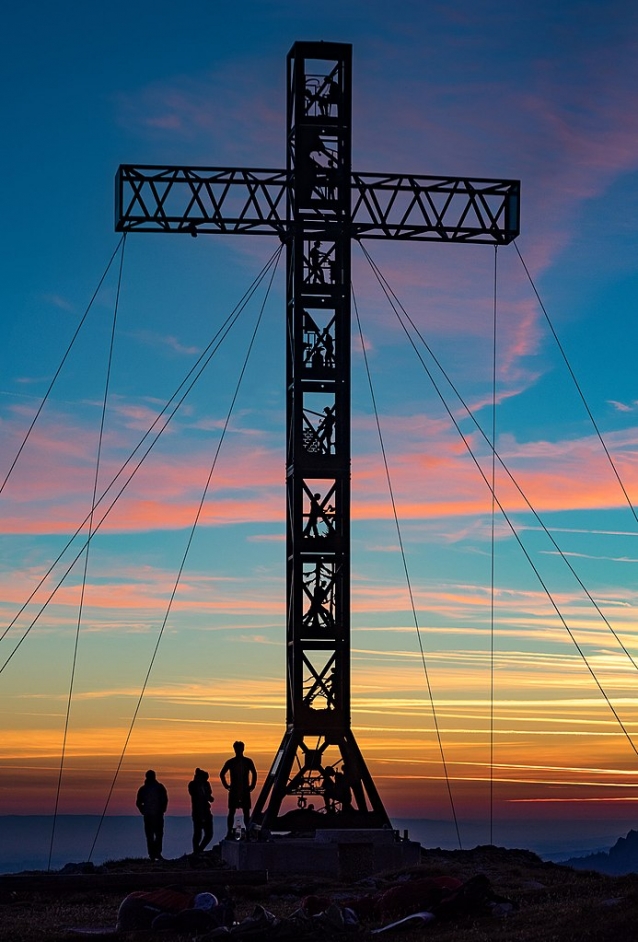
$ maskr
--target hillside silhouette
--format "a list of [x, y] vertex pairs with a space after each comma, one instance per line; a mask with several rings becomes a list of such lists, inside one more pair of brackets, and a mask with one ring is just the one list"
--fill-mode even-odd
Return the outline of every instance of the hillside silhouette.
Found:
[[620, 837], [608, 852], [601, 851], [580, 857], [570, 858], [562, 862], [566, 865], [579, 870], [594, 870], [604, 874], [615, 875], [638, 873], [638, 831], [630, 830], [625, 838]]
[[[226, 888], [234, 903], [236, 919], [240, 921], [253, 913], [257, 904], [285, 921], [311, 893], [339, 902], [378, 892], [415, 878], [450, 876], [465, 882], [482, 873], [495, 893], [512, 901], [513, 906], [489, 911], [477, 910], [434, 922], [418, 929], [387, 932], [387, 938], [400, 942], [418, 942], [426, 937], [434, 942], [553, 942], [617, 942], [635, 937], [635, 915], [638, 910], [638, 875], [612, 876], [543, 861], [530, 851], [481, 846], [468, 851], [422, 850], [420, 866], [404, 872], [388, 872], [352, 882], [287, 873], [273, 873], [260, 885], [230, 885]], [[155, 864], [141, 858], [112, 861], [94, 869], [95, 880], [86, 889], [61, 892], [52, 888], [49, 892], [26, 885], [11, 888], [0, 876], [0, 942], [69, 942], [82, 937], [72, 930], [83, 930], [114, 929], [118, 907], [127, 890], [106, 890], [99, 874], [161, 874], [165, 881], [171, 873], [183, 885], [193, 861], [188, 856]], [[197, 887], [224, 891], [224, 877], [217, 847], [200, 860]], [[372, 932], [380, 923], [364, 921], [356, 931], [321, 927], [321, 933], [296, 934], [294, 941], [355, 937], [359, 939], [376, 938]], [[187, 942], [193, 934], [144, 934], [144, 937]], [[258, 938], [266, 940], [272, 935], [265, 933]]]

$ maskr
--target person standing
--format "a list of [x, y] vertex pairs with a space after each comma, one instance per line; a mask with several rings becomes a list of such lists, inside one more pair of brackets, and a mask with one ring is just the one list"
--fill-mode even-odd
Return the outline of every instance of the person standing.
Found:
[[193, 854], [201, 853], [213, 838], [213, 819], [210, 805], [214, 800], [208, 772], [196, 767], [193, 779], [188, 785], [188, 790], [191, 798], [193, 829]]
[[253, 760], [244, 755], [245, 744], [239, 740], [232, 744], [236, 755], [226, 761], [220, 772], [220, 779], [224, 788], [228, 791], [228, 810], [226, 839], [232, 839], [234, 816], [237, 808], [241, 808], [243, 813], [245, 827], [248, 828], [250, 815], [251, 801], [251, 793], [254, 789], [257, 782], [257, 773]]
[[162, 854], [164, 827], [164, 817], [168, 804], [168, 797], [166, 788], [157, 780], [155, 770], [147, 770], [144, 783], [137, 792], [136, 805], [144, 819], [144, 828], [149, 858], [153, 861], [163, 859]]

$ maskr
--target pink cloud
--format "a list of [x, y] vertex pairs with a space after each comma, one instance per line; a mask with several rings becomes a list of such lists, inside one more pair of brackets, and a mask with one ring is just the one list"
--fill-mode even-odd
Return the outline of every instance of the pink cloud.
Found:
[[151, 150], [154, 139], [163, 145], [166, 140], [189, 141], [192, 149], [194, 144], [201, 155], [198, 162], [216, 166], [240, 162], [253, 167], [278, 167], [286, 164], [283, 150], [284, 130], [284, 112], [283, 93], [273, 107], [272, 90], [263, 84], [263, 63], [253, 58], [247, 60], [238, 59], [225, 63], [224, 68], [194, 76], [176, 76], [118, 95], [116, 103], [119, 123], [146, 139]]
[[[449, 422], [420, 415], [380, 417], [401, 520], [429, 520], [434, 517], [485, 514], [490, 495], [460, 439], [449, 429]], [[93, 477], [94, 443], [59, 418], [36, 431], [23, 465], [7, 487], [2, 529], [4, 533], [72, 533], [88, 513]], [[625, 501], [597, 440], [593, 437], [555, 442], [539, 441], [519, 442], [507, 435], [499, 439], [499, 453], [537, 511], [622, 507]], [[105, 522], [105, 530], [123, 532], [188, 528], [192, 523], [209, 472], [213, 450], [181, 438], [176, 454], [168, 453], [166, 444], [151, 454]], [[248, 434], [231, 435], [221, 455], [199, 522], [205, 526], [256, 522], [283, 523], [285, 471], [280, 451], [269, 445], [268, 435], [248, 429]], [[356, 520], [391, 519], [385, 476], [378, 453], [375, 422], [368, 416], [354, 417], [359, 444], [353, 464], [353, 515]], [[633, 458], [638, 442], [638, 431], [630, 429], [606, 436], [629, 493], [638, 491], [638, 468]], [[501, 470], [498, 483], [499, 499], [510, 512], [525, 510], [525, 504]], [[101, 473], [102, 486], [112, 478], [119, 466], [112, 454], [106, 456]], [[469, 437], [487, 470], [491, 460], [486, 446], [477, 433]], [[125, 423], [141, 421], [147, 407], [120, 407]], [[125, 437], [116, 432], [109, 437], [109, 446], [121, 453]], [[96, 513], [99, 520], [126, 477]], [[188, 422], [175, 433], [188, 434]]]
[[[86, 517], [90, 508], [96, 450], [96, 432], [88, 433], [58, 414], [36, 427], [3, 496], [8, 500], [1, 525], [2, 532], [73, 532]], [[211, 466], [216, 440], [203, 449], [202, 442], [183, 444], [183, 439], [175, 454], [167, 454], [167, 444], [163, 440], [146, 460], [105, 525], [106, 530], [127, 530], [183, 527], [191, 525]], [[203, 513], [202, 523], [252, 521], [256, 519], [280, 520], [283, 503], [284, 472], [282, 458], [260, 443], [268, 440], [264, 432], [243, 428], [239, 438], [231, 427], [227, 445], [222, 452]], [[139, 437], [137, 430], [148, 428], [156, 415], [155, 408], [144, 403], [129, 403], [115, 400], [103, 448], [99, 494], [120, 469], [119, 456], [126, 456]], [[174, 424], [173, 436], [210, 425], [209, 421], [191, 420], [187, 408]], [[5, 424], [5, 439], [16, 450], [20, 441], [23, 409], [17, 406], [13, 411], [21, 420]], [[97, 510], [96, 521], [100, 518], [129, 476], [142, 454], [142, 450]]]
[[[459, 81], [424, 85], [420, 75], [412, 80], [399, 68], [396, 83], [388, 85], [385, 71], [369, 75], [369, 82], [358, 104], [363, 110], [357, 141], [367, 155], [365, 170], [384, 169], [498, 177], [512, 176], [522, 180], [522, 234], [518, 243], [534, 277], [558, 263], [561, 250], [580, 237], [584, 204], [606, 193], [611, 185], [638, 166], [638, 122], [633, 90], [638, 81], [635, 52], [628, 32], [626, 40], [612, 45], [592, 40], [586, 57], [574, 52], [553, 60], [532, 62], [522, 85], [514, 73], [508, 85]], [[371, 243], [385, 273], [412, 313], [427, 310], [428, 335], [449, 331], [482, 338], [486, 344], [483, 360], [488, 360], [490, 290], [487, 276], [491, 258], [489, 250], [459, 251], [460, 246], [415, 246], [394, 254]], [[499, 298], [501, 379], [519, 386], [532, 384], [544, 366], [537, 362], [531, 372], [524, 358], [538, 353], [543, 332], [540, 313], [512, 248], [499, 249], [500, 294], [507, 280], [506, 298]], [[386, 134], [377, 134], [378, 113], [387, 117]], [[388, 42], [380, 54], [392, 56], [393, 48]], [[356, 278], [362, 266], [354, 262]]]

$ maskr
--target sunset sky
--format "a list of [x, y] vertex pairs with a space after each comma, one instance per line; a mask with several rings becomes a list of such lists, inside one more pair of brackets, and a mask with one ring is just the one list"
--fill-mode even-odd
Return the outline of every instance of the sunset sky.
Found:
[[[353, 169], [522, 180], [520, 251], [634, 508], [638, 505], [638, 108], [638, 7], [629, 1], [397, 0], [194, 2], [178, 8], [164, 0], [102, 3], [25, 1], [5, 13], [2, 71], [3, 105], [0, 396], [0, 484], [4, 478], [119, 240], [113, 229], [113, 179], [119, 163], [284, 168], [285, 56], [296, 39], [353, 43]], [[554, 604], [501, 515], [496, 515], [494, 571], [494, 818], [497, 841], [523, 820], [550, 827], [593, 815], [619, 833], [637, 820], [638, 776], [638, 655], [638, 521], [624, 497], [514, 245], [494, 251], [491, 246], [369, 243], [365, 246], [489, 438], [492, 430], [493, 312], [497, 311], [496, 451], [600, 609], [594, 606], [503, 470], [497, 468], [496, 493]], [[284, 732], [284, 286], [282, 258], [265, 304], [263, 318], [111, 802], [112, 813], [133, 813], [134, 791], [150, 765], [170, 789], [172, 813], [188, 813], [186, 785], [195, 765], [216, 773], [240, 735], [263, 778]], [[490, 819], [491, 496], [358, 246], [353, 245], [353, 279], [451, 787], [460, 821]], [[89, 555], [60, 810], [101, 813], [141, 690], [267, 285], [265, 281], [97, 534]], [[353, 328], [353, 729], [391, 816], [447, 818], [451, 815], [356, 324]], [[279, 244], [274, 238], [132, 234], [125, 243], [98, 488], [103, 492]], [[90, 510], [108, 353], [117, 293], [120, 250], [0, 498], [0, 609], [3, 634]], [[0, 644], [0, 717], [0, 813], [53, 813], [84, 567], [83, 555], [16, 650], [16, 646], [81, 548], [75, 543]], [[420, 353], [489, 479], [491, 451], [418, 340]]]

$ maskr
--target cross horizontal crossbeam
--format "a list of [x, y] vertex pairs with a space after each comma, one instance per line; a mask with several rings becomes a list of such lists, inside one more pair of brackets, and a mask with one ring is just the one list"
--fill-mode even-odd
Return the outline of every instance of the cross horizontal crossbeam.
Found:
[[[295, 182], [287, 171], [262, 169], [173, 167], [121, 165], [116, 176], [116, 230], [123, 231], [246, 234], [273, 234], [285, 239], [293, 226], [287, 218], [286, 203]], [[508, 244], [519, 234], [520, 181], [400, 174], [351, 173], [352, 202], [350, 236], [356, 238]], [[313, 216], [317, 231], [325, 232], [334, 218], [323, 189], [317, 191]], [[313, 231], [313, 220], [305, 220], [305, 231]]]

